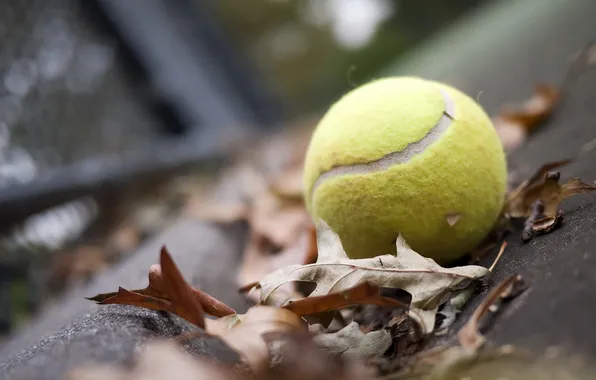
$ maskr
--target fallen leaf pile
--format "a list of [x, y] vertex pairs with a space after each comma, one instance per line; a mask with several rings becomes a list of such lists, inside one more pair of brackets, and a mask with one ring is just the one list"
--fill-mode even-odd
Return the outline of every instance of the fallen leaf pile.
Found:
[[[101, 305], [112, 304], [124, 304], [175, 313], [203, 330], [177, 337], [178, 342], [206, 335], [219, 337], [238, 353], [253, 375], [264, 375], [272, 362], [271, 342], [266, 338], [271, 334], [307, 333], [310, 324], [313, 342], [330, 355], [363, 360], [386, 356], [401, 338], [407, 335], [417, 335], [404, 326], [416, 326], [423, 336], [433, 332], [437, 310], [452, 296], [487, 276], [490, 270], [479, 266], [445, 268], [411, 250], [403, 239], [397, 238], [395, 255], [386, 255], [371, 259], [351, 260], [347, 258], [338, 236], [324, 223], [317, 227], [319, 253], [317, 262], [312, 264], [287, 266], [268, 275], [253, 288], [258, 291], [263, 302], [251, 308], [244, 314], [239, 314], [226, 305], [185, 281], [165, 247], [161, 249], [160, 264], [150, 267], [148, 287], [131, 291], [119, 287], [117, 292], [98, 295], [89, 299]], [[365, 329], [353, 317], [351, 322], [347, 320], [352, 306], [369, 305], [397, 310], [391, 322], [373, 329]], [[267, 305], [267, 300], [278, 299], [272, 296], [282, 285], [294, 281], [315, 283], [317, 288], [308, 296], [301, 296], [297, 290], [294, 298], [282, 304]], [[398, 289], [410, 296], [406, 302], [390, 296], [390, 289]], [[410, 325], [404, 322], [412, 320]]]
[[412, 250], [400, 235], [396, 241], [396, 254], [379, 256], [367, 259], [349, 259], [343, 249], [339, 238], [323, 221], [317, 228], [317, 244], [319, 251], [317, 262], [312, 264], [288, 266], [270, 274], [261, 280], [255, 288], [260, 290], [262, 303], [267, 304], [269, 297], [282, 285], [289, 282], [316, 282], [316, 289], [309, 295], [313, 297], [342, 291], [366, 282], [385, 288], [396, 288], [406, 291], [412, 296], [409, 308], [412, 317], [418, 320], [426, 334], [434, 330], [435, 315], [440, 305], [447, 301], [451, 293], [467, 287], [472, 281], [480, 280], [489, 274], [488, 269], [480, 266], [467, 266], [451, 268], [443, 268], [433, 260], [422, 256]]
[[[307, 263], [316, 261], [317, 249], [315, 239], [315, 228], [304, 206], [302, 191], [303, 158], [310, 133], [310, 126], [297, 133], [291, 133], [287, 136], [270, 141], [258, 150], [261, 155], [243, 157], [223, 175], [240, 188], [243, 194], [242, 199], [230, 201], [214, 201], [214, 196], [195, 196], [190, 199], [186, 212], [193, 217], [221, 224], [227, 224], [243, 221], [247, 222], [249, 231], [238, 276], [239, 286], [245, 286], [255, 282], [271, 271], [292, 264]], [[274, 168], [265, 167], [263, 163], [273, 161], [279, 164]]]
[[[301, 316], [336, 310], [357, 304], [367, 304], [402, 307], [408, 307], [390, 298], [385, 298], [379, 295], [379, 288], [364, 282], [359, 285], [341, 292], [317, 297], [300, 299], [282, 308], [262, 305], [257, 305], [251, 308], [244, 314], [239, 314], [223, 303], [187, 283], [176, 266], [166, 248], [161, 249], [160, 265], [152, 265], [149, 274], [149, 284], [146, 288], [130, 291], [119, 287], [117, 292], [98, 295], [89, 299], [101, 305], [114, 304], [124, 304], [174, 313], [204, 330], [180, 336], [176, 340], [180, 342], [206, 335], [219, 337], [238, 353], [253, 375], [263, 375], [269, 367], [271, 355], [267, 335], [272, 334], [307, 333], [307, 325]], [[331, 353], [338, 352], [348, 355], [362, 356], [382, 354], [393, 342], [388, 331], [381, 330], [364, 334], [359, 329], [355, 322], [327, 337], [320, 336], [314, 342]], [[214, 319], [206, 318], [206, 315], [218, 317]]]

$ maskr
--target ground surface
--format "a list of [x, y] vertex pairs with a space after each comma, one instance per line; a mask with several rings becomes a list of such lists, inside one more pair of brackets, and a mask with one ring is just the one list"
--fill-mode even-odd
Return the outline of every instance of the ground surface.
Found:
[[[233, 272], [236, 267], [240, 250], [238, 234], [193, 222], [183, 221], [110, 273], [101, 276], [88, 287], [74, 291], [67, 298], [0, 348], [0, 374], [14, 378], [31, 378], [35, 374], [50, 378], [84, 359], [112, 360], [129, 358], [136, 345], [149, 337], [174, 334], [185, 327], [165, 316], [145, 311], [126, 309], [100, 311], [82, 297], [112, 290], [118, 285], [132, 288], [145, 286], [147, 268], [157, 261], [159, 245], [166, 243], [186, 276], [196, 285], [238, 308], [245, 306], [235, 291]], [[442, 48], [423, 47], [409, 63], [389, 68], [387, 73], [417, 73], [454, 82], [472, 94], [480, 94], [481, 103], [492, 113], [504, 102], [522, 100], [530, 94], [535, 83], [541, 81], [557, 83], [561, 78], [571, 54], [596, 37], [596, 25], [593, 21], [596, 5], [593, 0], [576, 0], [572, 2], [533, 0], [507, 0], [498, 7], [465, 22], [462, 29], [447, 33], [434, 43]], [[538, 237], [524, 246], [517, 235], [511, 235], [509, 247], [494, 273], [493, 284], [511, 274], [520, 273], [530, 286], [529, 290], [511, 303], [487, 334], [491, 342], [513, 344], [541, 351], [552, 345], [590, 357], [596, 356], [596, 333], [591, 324], [596, 305], [596, 194], [587, 194], [567, 201], [562, 205], [566, 216], [563, 226], [552, 234]], [[510, 169], [521, 177], [529, 175], [544, 162], [575, 156], [583, 145], [596, 138], [596, 68], [583, 76], [565, 105], [546, 126], [510, 157]], [[563, 179], [580, 176], [587, 182], [596, 181], [596, 149], [562, 170]], [[485, 294], [478, 294], [451, 330], [456, 332]], [[215, 354], [223, 349], [216, 344], [198, 351]]]

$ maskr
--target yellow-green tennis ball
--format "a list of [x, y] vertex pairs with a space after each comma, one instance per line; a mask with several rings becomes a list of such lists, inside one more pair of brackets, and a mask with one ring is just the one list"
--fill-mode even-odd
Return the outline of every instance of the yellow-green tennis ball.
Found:
[[322, 219], [338, 234], [349, 258], [362, 258], [395, 252], [395, 239], [400, 233], [414, 250], [441, 263], [446, 263], [462, 256], [485, 238], [496, 221], [503, 205], [506, 186], [506, 162], [503, 148], [489, 117], [473, 99], [453, 87], [437, 82], [411, 77], [394, 77], [374, 81], [348, 92], [328, 110], [313, 133], [305, 159], [304, 186], [306, 206], [314, 221]]

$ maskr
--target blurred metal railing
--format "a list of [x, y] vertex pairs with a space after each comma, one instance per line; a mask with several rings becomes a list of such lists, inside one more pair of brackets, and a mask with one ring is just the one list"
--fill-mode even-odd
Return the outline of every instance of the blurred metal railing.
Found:
[[263, 128], [277, 125], [282, 117], [277, 97], [264, 85], [258, 74], [229, 43], [210, 13], [208, 4], [196, 0], [29, 0], [5, 0], [0, 3], [0, 235], [5, 236], [0, 250], [0, 279], [23, 275], [28, 271], [20, 256], [28, 246], [47, 245], [49, 251], [80, 234], [103, 211], [94, 199], [117, 194], [119, 188], [144, 179], [169, 174], [193, 164], [227, 154], [232, 141]]

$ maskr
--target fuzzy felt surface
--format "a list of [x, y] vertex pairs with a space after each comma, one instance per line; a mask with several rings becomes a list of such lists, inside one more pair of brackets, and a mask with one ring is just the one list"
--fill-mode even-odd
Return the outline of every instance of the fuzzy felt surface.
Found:
[[[506, 161], [502, 146], [488, 116], [470, 97], [451, 87], [438, 83], [415, 78], [388, 78], [375, 81], [354, 90], [341, 99], [327, 112], [314, 133], [305, 160], [305, 194], [307, 207], [314, 219], [321, 218], [339, 235], [347, 254], [354, 258], [368, 257], [395, 252], [394, 242], [400, 232], [411, 248], [444, 264], [458, 258], [479, 243], [490, 230], [497, 218], [503, 203], [506, 183]], [[346, 174], [325, 179], [312, 191], [313, 185], [319, 176], [333, 168], [369, 162], [403, 149], [424, 137], [437, 123], [446, 108], [441, 88], [455, 103], [454, 121], [438, 140], [404, 163], [394, 165], [386, 170], [361, 174]], [[447, 214], [460, 214], [460, 218], [454, 226], [448, 226]]]

